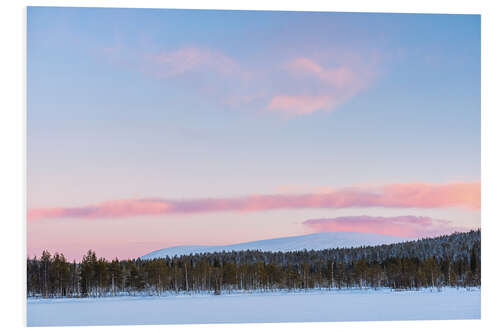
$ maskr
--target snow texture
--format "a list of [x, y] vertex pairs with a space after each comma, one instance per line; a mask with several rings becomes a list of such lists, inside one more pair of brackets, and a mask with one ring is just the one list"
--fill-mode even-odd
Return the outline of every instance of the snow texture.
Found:
[[373, 246], [403, 242], [410, 239], [393, 236], [368, 233], [346, 232], [324, 232], [298, 236], [270, 239], [256, 241], [222, 246], [179, 246], [162, 249], [149, 253], [141, 257], [141, 259], [146, 259], [163, 258], [167, 256], [171, 257], [191, 254], [228, 251], [254, 250], [269, 251], [274, 252], [283, 251], [281, 252], [304, 250], [320, 250], [332, 248], [344, 248], [366, 246]]
[[166, 296], [115, 297], [72, 299], [27, 299], [27, 326], [123, 325], [176, 324], [294, 322], [365, 321], [480, 319], [480, 289], [473, 290], [446, 288], [441, 291], [431, 290], [416, 291], [366, 290], [318, 290], [298, 292], [234, 293], [217, 296], [205, 294]]

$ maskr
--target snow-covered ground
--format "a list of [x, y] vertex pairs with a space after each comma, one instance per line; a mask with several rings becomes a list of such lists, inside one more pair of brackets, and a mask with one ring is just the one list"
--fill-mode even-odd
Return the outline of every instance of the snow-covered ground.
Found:
[[256, 250], [276, 252], [280, 251], [285, 252], [289, 251], [312, 250], [320, 250], [332, 248], [344, 248], [366, 246], [372, 246], [397, 243], [406, 241], [411, 239], [394, 236], [370, 233], [354, 232], [323, 232], [298, 236], [268, 239], [229, 245], [215, 246], [178, 246], [157, 250], [142, 256], [141, 259], [148, 259], [169, 257], [201, 253], [229, 251]]
[[27, 326], [105, 325], [227, 323], [299, 322], [402, 320], [480, 319], [480, 291], [448, 288], [441, 291], [410, 291], [370, 290], [312, 291], [293, 293], [282, 292], [252, 293], [236, 293], [217, 296], [207, 294], [168, 296], [115, 297], [76, 299], [27, 299]]

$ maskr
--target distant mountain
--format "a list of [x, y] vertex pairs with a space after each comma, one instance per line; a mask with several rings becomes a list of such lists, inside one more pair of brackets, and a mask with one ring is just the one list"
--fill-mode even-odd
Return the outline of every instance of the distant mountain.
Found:
[[215, 246], [178, 246], [161, 249], [147, 254], [139, 258], [148, 259], [160, 258], [202, 253], [209, 253], [227, 251], [256, 250], [276, 252], [280, 251], [284, 252], [288, 251], [307, 250], [321, 250], [331, 248], [344, 248], [366, 246], [371, 246], [403, 242], [410, 239], [393, 236], [383, 235], [371, 233], [347, 232], [325, 232], [289, 237], [269, 239], [229, 245]]

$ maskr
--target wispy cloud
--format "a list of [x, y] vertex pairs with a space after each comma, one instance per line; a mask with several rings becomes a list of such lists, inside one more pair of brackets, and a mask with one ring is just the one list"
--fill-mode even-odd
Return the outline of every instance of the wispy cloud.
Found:
[[233, 198], [213, 198], [178, 200], [154, 199], [138, 199], [110, 201], [88, 206], [64, 208], [58, 207], [31, 209], [28, 213], [28, 220], [34, 220], [56, 218], [85, 218], [89, 219], [106, 218], [121, 218], [146, 215], [190, 214], [231, 211], [242, 212], [267, 211], [268, 210], [318, 208], [334, 209], [356, 207], [420, 208], [445, 208], [456, 207], [476, 210], [480, 209], [480, 182], [467, 183], [431, 184], [418, 183], [385, 185], [380, 187], [362, 188], [358, 187], [344, 188], [325, 193], [286, 195], [288, 194], [264, 195], [257, 195]]
[[191, 72], [209, 71], [225, 75], [238, 74], [242, 73], [240, 66], [234, 59], [222, 53], [213, 50], [196, 47], [185, 47], [176, 50], [166, 51], [145, 55], [146, 65], [156, 76], [164, 78], [177, 76]]
[[316, 111], [321, 110], [332, 108], [334, 101], [331, 97], [327, 96], [319, 96], [297, 95], [277, 95], [272, 98], [267, 107], [268, 110], [277, 111], [281, 112], [287, 115], [301, 115], [310, 114]]
[[288, 65], [289, 70], [299, 75], [310, 75], [331, 85], [338, 88], [350, 88], [359, 87], [364, 85], [364, 80], [360, 74], [356, 74], [353, 69], [347, 66], [341, 66], [329, 68], [325, 68], [309, 58], [303, 57], [299, 57], [290, 62]]
[[[313, 80], [315, 84], [311, 84], [315, 89], [309, 89], [308, 93], [292, 94], [280, 94], [273, 96], [267, 106], [268, 110], [284, 113], [286, 115], [291, 116], [309, 114], [318, 111], [334, 111], [337, 107], [350, 99], [360, 92], [363, 88], [367, 86], [372, 76], [372, 72], [359, 64], [357, 68], [353, 65], [342, 65], [334, 67], [324, 67], [310, 58], [304, 57], [298, 57], [287, 64], [286, 68], [295, 80], [299, 82], [309, 79]], [[297, 86], [304, 90], [299, 83]]]
[[457, 231], [466, 231], [466, 229], [459, 227], [454, 227], [451, 221], [422, 216], [412, 216], [378, 217], [362, 215], [363, 216], [345, 216], [332, 218], [312, 219], [304, 221], [303, 224], [317, 232], [356, 232], [373, 233], [398, 236], [411, 238], [422, 237], [429, 237], [447, 234]]
[[[361, 90], [368, 86], [374, 77], [371, 62], [363, 63], [360, 58], [352, 55], [348, 58], [343, 55], [328, 54], [319, 61], [300, 55], [290, 61], [274, 62], [258, 66], [249, 66], [237, 58], [218, 50], [200, 46], [193, 45], [170, 49], [158, 49], [153, 46], [145, 50], [129, 50], [122, 46], [104, 48], [103, 53], [113, 64], [133, 68], [147, 75], [162, 80], [178, 80], [183, 84], [188, 83], [194, 94], [207, 94], [215, 96], [220, 103], [234, 108], [249, 107], [254, 109], [277, 113], [287, 117], [311, 114], [318, 111], [333, 111], [338, 107], [357, 95]], [[333, 62], [337, 65], [327, 65]]]

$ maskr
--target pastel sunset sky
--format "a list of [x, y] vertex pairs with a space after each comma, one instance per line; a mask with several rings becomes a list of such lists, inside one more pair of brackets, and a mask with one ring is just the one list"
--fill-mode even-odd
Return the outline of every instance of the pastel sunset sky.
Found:
[[27, 22], [27, 204], [27, 254], [31, 257], [47, 249], [77, 260], [90, 248], [106, 258], [134, 258], [156, 249], [179, 245], [215, 245], [330, 231], [370, 232], [408, 237], [422, 237], [480, 228], [480, 15], [449, 15], [125, 9], [29, 7]]

